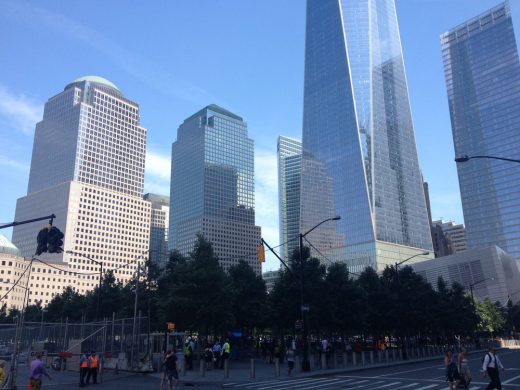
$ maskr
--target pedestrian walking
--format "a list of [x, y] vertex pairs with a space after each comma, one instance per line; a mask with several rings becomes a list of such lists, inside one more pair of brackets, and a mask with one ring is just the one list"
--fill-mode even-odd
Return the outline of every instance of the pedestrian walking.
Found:
[[160, 389], [158, 390], [163, 390], [164, 386], [168, 381], [168, 371], [166, 363], [167, 362], [167, 358], [171, 355], [172, 352], [173, 351], [169, 350], [164, 354], [163, 359], [163, 360], [160, 367], [161, 374], [162, 373], [160, 385]]
[[230, 354], [230, 344], [228, 339], [226, 339], [226, 340], [222, 347], [221, 366], [221, 368], [224, 368], [225, 362], [229, 360]]
[[220, 367], [220, 362], [221, 352], [222, 348], [219, 342], [217, 340], [213, 346], [212, 351], [214, 356], [213, 359], [214, 364], [214, 368], [217, 369]]
[[286, 356], [288, 367], [288, 375], [290, 376], [292, 375], [292, 371], [294, 367], [295, 363], [295, 351], [292, 347], [292, 345], [287, 348]]
[[491, 345], [488, 349], [488, 351], [484, 357], [483, 362], [482, 370], [485, 376], [486, 372], [490, 379], [490, 382], [486, 388], [486, 390], [496, 389], [501, 390], [502, 388], [501, 382], [499, 376], [499, 368], [504, 372], [504, 367], [501, 362], [499, 358], [496, 354], [495, 348]]
[[178, 382], [179, 376], [178, 377], [177, 362], [177, 357], [174, 351], [170, 351], [169, 356], [167, 353], [166, 364], [167, 373], [169, 388], [169, 390], [174, 390]]
[[448, 350], [445, 355], [444, 362], [446, 375], [446, 379], [449, 383], [449, 390], [455, 390], [457, 381], [460, 377], [458, 371], [456, 363], [454, 361], [453, 356], [451, 350]]
[[206, 370], [211, 370], [211, 365], [212, 367], [214, 357], [212, 349], [210, 345], [209, 345], [205, 348], [204, 355], [204, 359], [206, 366]]
[[45, 367], [41, 359], [42, 357], [42, 353], [37, 351], [35, 358], [31, 363], [30, 368], [30, 374], [29, 378], [30, 384], [32, 390], [40, 390], [42, 387], [42, 377], [45, 376], [50, 380], [52, 380], [51, 376], [50, 376]]
[[186, 369], [189, 370], [193, 370], [193, 350], [192, 345], [190, 341], [192, 340], [188, 339], [187, 339], [185, 343], [183, 351], [185, 356], [186, 365]]
[[79, 360], [80, 368], [80, 382], [79, 386], [81, 387], [85, 387], [85, 379], [87, 374], [88, 374], [90, 362], [86, 354], [84, 352], [80, 357], [80, 362]]
[[458, 370], [460, 377], [458, 384], [458, 388], [468, 389], [470, 383], [472, 379], [471, 373], [468, 362], [468, 351], [466, 347], [463, 347], [461, 351], [458, 355], [458, 360], [457, 358], [458, 366]]
[[97, 378], [99, 367], [99, 358], [96, 353], [96, 352], [93, 351], [89, 357], [89, 367], [86, 379], [87, 386], [90, 382], [90, 379], [92, 376], [93, 384], [97, 384]]

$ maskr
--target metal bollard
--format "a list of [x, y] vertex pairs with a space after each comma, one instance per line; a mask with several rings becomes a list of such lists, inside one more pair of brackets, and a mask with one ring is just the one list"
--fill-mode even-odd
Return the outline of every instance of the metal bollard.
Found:
[[396, 361], [396, 354], [395, 350], [396, 351], [394, 347], [392, 350], [392, 361]]
[[279, 358], [275, 358], [275, 375], [276, 377], [280, 377], [280, 360]]
[[348, 365], [348, 360], [347, 362], [348, 356], [349, 355], [345, 352], [343, 352], [343, 368], [346, 368]]
[[357, 353], [355, 352], [352, 353], [353, 366], [355, 367], [357, 363]]
[[202, 358], [200, 361], [200, 373], [201, 377], [205, 377], [206, 369], [206, 364], [204, 360]]
[[224, 377], [225, 379], [229, 378], [229, 359], [225, 359], [224, 362]]
[[362, 362], [362, 366], [365, 366], [365, 351], [363, 351], [361, 352]]
[[373, 365], [374, 363], [374, 351], [371, 350], [370, 353], [370, 364]]
[[298, 369], [298, 372], [302, 372], [301, 361], [300, 357], [301, 356], [297, 355], [295, 357], [295, 367], [297, 371]]
[[325, 353], [322, 353], [321, 356], [321, 369], [323, 370], [327, 369], [327, 358]]
[[385, 362], [388, 363], [389, 361], [389, 353], [387, 348], [385, 351]]
[[338, 354], [336, 353], [334, 353], [333, 366], [334, 369], [338, 367]]
[[401, 348], [399, 351], [399, 360], [401, 360], [402, 362], [403, 358], [403, 351]]
[[256, 359], [252, 358], [250, 360], [250, 378], [255, 378], [255, 360]]

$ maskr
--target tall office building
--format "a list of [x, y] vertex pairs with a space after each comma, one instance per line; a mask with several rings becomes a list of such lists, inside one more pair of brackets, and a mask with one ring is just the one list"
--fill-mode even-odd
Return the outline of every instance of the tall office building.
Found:
[[285, 260], [289, 259], [293, 252], [299, 245], [298, 237], [300, 225], [300, 201], [301, 157], [301, 142], [281, 135], [278, 139], [277, 151], [278, 153], [278, 174], [279, 208], [279, 224], [280, 244], [284, 244], [281, 248], [281, 257]]
[[452, 250], [449, 254], [453, 254], [462, 252], [467, 250], [466, 230], [463, 224], [456, 224], [451, 221], [446, 221], [438, 220], [432, 222], [432, 225], [440, 227], [443, 233], [449, 240], [451, 244]]
[[[74, 287], [80, 294], [89, 291], [99, 280], [99, 265], [89, 259], [102, 263], [104, 270], [113, 270], [117, 281], [125, 282], [130, 280], [135, 271], [138, 259], [145, 259], [148, 254], [150, 227], [150, 203], [142, 199], [144, 180], [146, 141], [146, 129], [140, 126], [139, 106], [125, 97], [113, 83], [100, 77], [90, 76], [80, 78], [67, 85], [63, 92], [49, 99], [45, 105], [43, 119], [36, 126], [27, 196], [18, 199], [15, 220], [24, 220], [55, 213], [54, 224], [64, 232], [64, 250], [76, 253], [44, 254], [40, 257], [49, 261], [68, 263], [71, 270], [85, 274]], [[25, 257], [34, 255], [36, 247], [36, 237], [41, 226], [35, 223], [13, 227], [13, 242]]]
[[[505, 157], [520, 160], [520, 65], [509, 4], [506, 2], [444, 33], [441, 40], [455, 151], [456, 155]], [[520, 170], [517, 164], [491, 159], [472, 159], [457, 166], [466, 231], [468, 249], [483, 248], [496, 245], [520, 260]]]
[[150, 241], [149, 246], [149, 260], [160, 268], [164, 268], [168, 261], [169, 257], [167, 243], [168, 239], [169, 217], [169, 197], [156, 194], [149, 193], [144, 195], [144, 199], [151, 203]]
[[415, 256], [411, 261], [417, 261], [433, 255], [420, 256], [424, 252], [432, 250], [432, 245], [421, 175], [419, 167], [394, 0], [307, 0], [303, 136], [303, 150], [301, 204], [301, 229], [304, 233], [326, 218], [340, 215], [342, 220], [325, 223], [306, 237], [318, 249], [317, 254], [332, 260], [346, 261], [352, 271], [359, 271], [370, 265], [378, 271], [386, 265]]
[[222, 267], [226, 270], [243, 258], [260, 276], [261, 266], [257, 260], [257, 250], [261, 237], [261, 228], [255, 225], [254, 196], [254, 142], [247, 136], [247, 125], [242, 118], [216, 105], [209, 105], [185, 120], [178, 129], [177, 139], [172, 145], [172, 167], [171, 172], [169, 250], [178, 250], [181, 254], [188, 255], [193, 250], [197, 233], [201, 234], [211, 242]]

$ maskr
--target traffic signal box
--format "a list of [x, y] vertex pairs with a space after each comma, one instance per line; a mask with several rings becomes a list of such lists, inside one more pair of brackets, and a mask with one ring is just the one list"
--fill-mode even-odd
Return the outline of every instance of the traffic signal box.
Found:
[[257, 252], [258, 262], [261, 263], [265, 262], [265, 249], [263, 244], [260, 244], [257, 248]]
[[42, 228], [38, 234], [37, 239], [37, 246], [36, 255], [40, 255], [45, 252], [54, 253], [59, 253], [63, 252], [63, 241], [64, 235], [56, 226], [51, 226]]

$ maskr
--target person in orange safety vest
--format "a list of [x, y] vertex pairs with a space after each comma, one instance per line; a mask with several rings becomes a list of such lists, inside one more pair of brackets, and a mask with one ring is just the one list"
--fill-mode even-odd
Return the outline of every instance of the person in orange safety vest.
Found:
[[97, 384], [97, 378], [99, 367], [99, 358], [96, 353], [97, 352], [92, 352], [90, 356], [89, 357], [89, 364], [90, 362], [88, 373], [86, 380], [86, 382], [87, 386], [90, 382], [91, 375], [93, 380], [93, 384]]
[[84, 388], [85, 384], [85, 378], [89, 370], [90, 361], [89, 360], [86, 354], [83, 353], [80, 357], [80, 362], [79, 360], [80, 366], [80, 382], [79, 386]]

